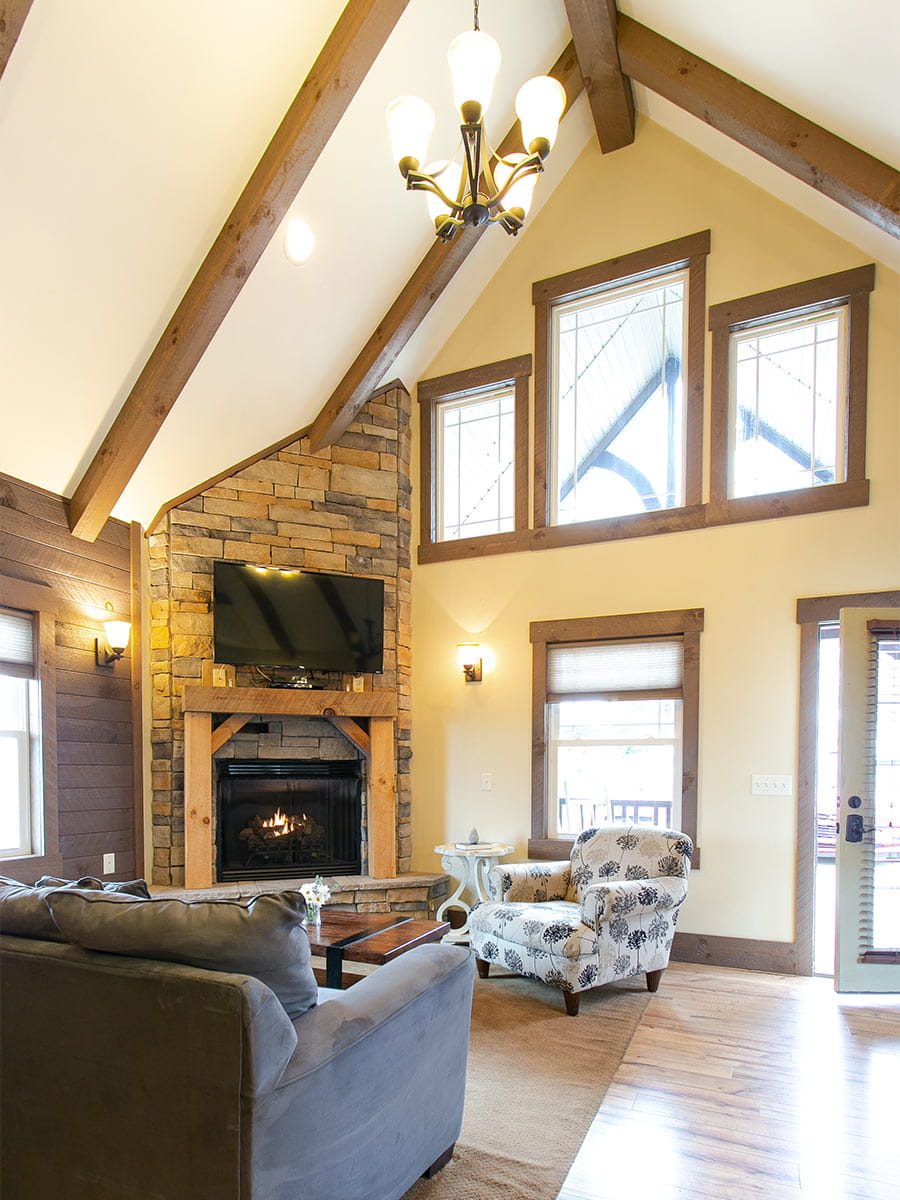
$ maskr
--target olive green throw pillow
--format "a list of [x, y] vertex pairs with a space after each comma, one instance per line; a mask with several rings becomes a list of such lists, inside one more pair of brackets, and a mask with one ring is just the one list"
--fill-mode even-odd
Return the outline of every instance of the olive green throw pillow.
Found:
[[33, 886], [0, 876], [0, 933], [63, 943], [66, 939], [55, 923], [46, 902], [48, 894], [59, 889], [73, 890], [78, 889], [100, 892], [113, 892], [148, 898], [149, 891], [145, 880], [105, 883], [93, 877], [83, 877], [77, 880], [67, 880], [45, 875]]
[[101, 892], [55, 891], [47, 899], [54, 920], [68, 941], [90, 950], [180, 963], [210, 970], [254, 976], [271, 988], [292, 1020], [317, 1003], [317, 985], [310, 963], [310, 946], [303, 920], [307, 906], [299, 891], [235, 899], [197, 900], [163, 899], [143, 900]]

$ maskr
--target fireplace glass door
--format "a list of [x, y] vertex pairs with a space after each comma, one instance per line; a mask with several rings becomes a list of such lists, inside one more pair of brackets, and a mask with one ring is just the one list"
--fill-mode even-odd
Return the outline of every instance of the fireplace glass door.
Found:
[[220, 881], [290, 877], [312, 877], [318, 874], [358, 874], [361, 869], [361, 776], [359, 760], [309, 761], [224, 760], [219, 763], [217, 786], [217, 873]]

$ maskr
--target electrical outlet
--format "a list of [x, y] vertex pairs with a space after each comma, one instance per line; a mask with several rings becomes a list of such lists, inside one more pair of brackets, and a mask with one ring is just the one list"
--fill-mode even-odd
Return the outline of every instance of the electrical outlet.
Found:
[[481, 776], [481, 790], [486, 792], [492, 790], [492, 773], [488, 772], [483, 772]]
[[115, 872], [116, 868], [115, 860], [116, 858], [115, 853], [107, 853], [103, 855], [103, 867], [102, 865], [103, 874], [111, 874]]
[[751, 794], [761, 796], [791, 796], [793, 789], [792, 775], [776, 775], [752, 774], [751, 779]]

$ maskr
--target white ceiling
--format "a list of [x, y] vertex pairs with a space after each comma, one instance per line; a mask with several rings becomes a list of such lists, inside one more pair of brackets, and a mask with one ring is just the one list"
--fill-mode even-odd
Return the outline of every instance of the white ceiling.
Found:
[[[71, 493], [335, 21], [341, 0], [256, 0], [250, 22], [244, 0], [35, 0], [0, 88], [0, 262], [4, 263], [0, 307], [0, 469], [64, 494]], [[451, 152], [457, 141], [444, 54], [451, 38], [471, 23], [468, 0], [413, 0], [292, 206], [316, 232], [316, 253], [302, 268], [287, 263], [279, 236], [266, 251], [115, 510], [146, 522], [164, 501], [312, 420], [431, 243], [422, 197], [406, 195], [390, 157], [382, 112], [398, 92], [421, 94], [438, 110], [434, 157]], [[900, 7], [892, 0], [870, 0], [851, 9], [841, 0], [621, 0], [626, 12], [888, 161], [900, 161], [896, 76]], [[638, 105], [663, 124], [883, 261], [897, 261], [898, 243], [676, 108], [638, 89]], [[527, 76], [546, 70], [570, 38], [562, 0], [481, 0], [482, 25], [501, 41], [504, 62], [488, 124], [495, 137], [511, 125], [514, 90]], [[390, 373], [413, 383], [516, 242], [499, 234], [483, 239]], [[537, 195], [543, 201], [592, 135], [583, 98], [567, 119]]]

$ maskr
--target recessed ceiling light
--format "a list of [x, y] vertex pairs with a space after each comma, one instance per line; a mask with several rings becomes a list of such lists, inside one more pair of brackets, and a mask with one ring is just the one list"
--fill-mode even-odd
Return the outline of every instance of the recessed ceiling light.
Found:
[[311, 255], [315, 246], [315, 237], [310, 227], [305, 220], [299, 217], [292, 217], [288, 222], [285, 233], [284, 244], [285, 255], [292, 264], [299, 265], [307, 261]]

